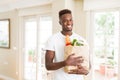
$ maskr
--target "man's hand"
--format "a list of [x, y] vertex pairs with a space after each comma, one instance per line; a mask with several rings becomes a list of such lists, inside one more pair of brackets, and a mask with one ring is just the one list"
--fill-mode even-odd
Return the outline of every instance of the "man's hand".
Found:
[[69, 56], [68, 57], [65, 61], [66, 65], [69, 66], [76, 66], [81, 64], [84, 60], [82, 56], [76, 57], [75, 58], [75, 54], [72, 54]]
[[72, 70], [67, 73], [71, 74], [75, 74], [86, 75], [90, 72], [89, 71], [83, 67], [79, 65], [78, 68], [79, 69]]

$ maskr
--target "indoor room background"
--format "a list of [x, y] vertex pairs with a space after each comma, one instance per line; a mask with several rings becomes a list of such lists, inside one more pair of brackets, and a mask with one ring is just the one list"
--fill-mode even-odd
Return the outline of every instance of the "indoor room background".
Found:
[[58, 11], [66, 8], [71, 10], [73, 15], [74, 25], [74, 29], [73, 27], [74, 32], [75, 32], [82, 36], [88, 41], [90, 48], [90, 54], [92, 67], [89, 74], [85, 76], [85, 80], [120, 80], [120, 57], [119, 59], [120, 53], [120, 1], [118, 0], [4, 0], [0, 2], [0, 80], [53, 80], [54, 71], [47, 71], [45, 67], [45, 52], [44, 47], [45, 43], [50, 36], [55, 33], [59, 31], [60, 31], [61, 27], [59, 24], [58, 15]]

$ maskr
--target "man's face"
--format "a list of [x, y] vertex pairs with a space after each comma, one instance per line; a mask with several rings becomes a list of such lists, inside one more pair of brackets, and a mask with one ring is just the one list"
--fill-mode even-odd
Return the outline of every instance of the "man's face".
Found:
[[60, 25], [62, 26], [62, 30], [66, 32], [71, 31], [72, 31], [73, 25], [72, 15], [68, 13], [69, 14], [65, 14], [60, 17]]

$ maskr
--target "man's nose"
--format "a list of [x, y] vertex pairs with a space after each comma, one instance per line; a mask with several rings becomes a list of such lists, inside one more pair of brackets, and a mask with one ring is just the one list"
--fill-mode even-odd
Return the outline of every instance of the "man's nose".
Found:
[[71, 21], [67, 21], [67, 24], [70, 25], [71, 25]]

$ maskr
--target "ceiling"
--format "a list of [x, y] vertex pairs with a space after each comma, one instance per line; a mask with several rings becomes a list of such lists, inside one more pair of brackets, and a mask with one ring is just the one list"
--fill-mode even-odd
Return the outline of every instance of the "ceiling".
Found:
[[0, 1], [0, 12], [2, 12], [11, 10], [16, 9], [24, 8], [33, 6], [42, 5], [46, 4], [51, 3], [52, 0], [2, 0], [4, 1]]
[[34, 1], [32, 2], [39, 1], [37, 2], [46, 1], [51, 1], [49, 0], [3, 0], [1, 1], [0, 2], [0, 6], [8, 5], [17, 3], [21, 2], [19, 3], [24, 2], [29, 2], [27, 3]]
[[[21, 1], [19, 0], [2, 0], [1, 2], [0, 0], [0, 5], [7, 5], [13, 3], [17, 1]], [[22, 1], [24, 0], [20, 0]]]

